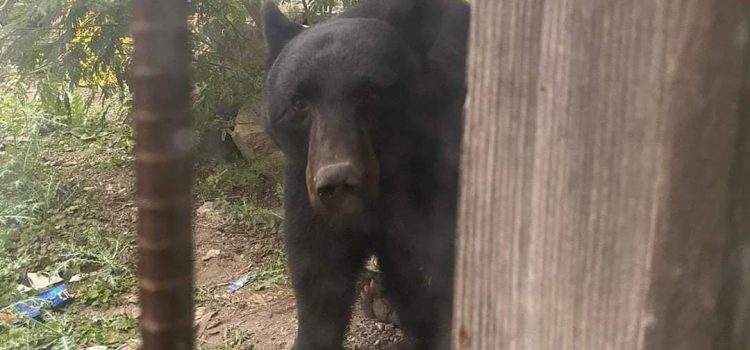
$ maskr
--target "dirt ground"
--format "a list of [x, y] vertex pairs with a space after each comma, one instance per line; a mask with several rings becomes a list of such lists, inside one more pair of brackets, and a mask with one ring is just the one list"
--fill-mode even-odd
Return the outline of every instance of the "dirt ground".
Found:
[[[227, 332], [243, 331], [249, 334], [253, 350], [289, 349], [293, 343], [296, 331], [295, 301], [289, 279], [283, 266], [281, 234], [276, 230], [255, 229], [248, 231], [239, 230], [233, 225], [228, 224], [229, 218], [220, 207], [207, 200], [197, 200], [194, 218], [194, 247], [195, 285], [200, 292], [196, 297], [196, 338], [199, 345], [213, 345], [226, 350]], [[99, 205], [98, 212], [102, 220], [111, 224], [114, 231], [118, 230], [134, 232], [137, 218], [133, 198], [133, 172], [120, 169], [105, 172], [87, 171], [85, 175], [75, 166], [76, 161], [63, 154], [56, 154], [55, 158], [63, 172], [88, 177], [85, 185], [104, 190], [93, 205]], [[349, 349], [386, 349], [404, 339], [401, 331], [394, 325], [365, 318], [359, 300], [355, 305], [344, 345]], [[228, 285], [239, 277], [249, 272], [267, 269], [275, 264], [283, 269], [278, 280], [261, 290], [256, 290], [258, 286], [252, 281], [232, 295], [227, 291]], [[139, 314], [135, 289], [123, 298], [128, 301], [122, 306], [105, 310], [88, 308], [81, 311], [89, 314], [109, 315], [124, 314], [137, 318]]]
[[[252, 282], [232, 295], [227, 292], [228, 283], [261, 264], [268, 263], [269, 252], [282, 247], [278, 233], [259, 231], [248, 233], [225, 232], [222, 211], [205, 202], [196, 212], [195, 227], [196, 286], [209, 294], [196, 313], [198, 328], [197, 338], [199, 342], [212, 343], [219, 342], [226, 329], [241, 329], [251, 332], [254, 349], [287, 349], [292, 345], [296, 329], [295, 302], [288, 279], [274, 287], [259, 291], [254, 290]], [[366, 319], [358, 302], [355, 306], [346, 342], [350, 349], [385, 349], [403, 338], [401, 331], [392, 325]]]

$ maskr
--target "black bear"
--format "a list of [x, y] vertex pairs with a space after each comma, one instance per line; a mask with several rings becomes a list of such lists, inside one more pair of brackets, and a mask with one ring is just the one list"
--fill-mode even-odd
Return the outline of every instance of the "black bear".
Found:
[[463, 105], [466, 92], [465, 67], [469, 11], [468, 4], [461, 0], [367, 0], [328, 21], [306, 28], [287, 19], [271, 1], [263, 4], [264, 31], [268, 48], [268, 62], [263, 99], [263, 114], [266, 132], [285, 155], [284, 204], [285, 211], [284, 242], [297, 303], [298, 331], [293, 349], [340, 349], [354, 299], [356, 280], [366, 258], [376, 255], [390, 302], [395, 306], [400, 324], [414, 349], [446, 349], [450, 348], [458, 167]]

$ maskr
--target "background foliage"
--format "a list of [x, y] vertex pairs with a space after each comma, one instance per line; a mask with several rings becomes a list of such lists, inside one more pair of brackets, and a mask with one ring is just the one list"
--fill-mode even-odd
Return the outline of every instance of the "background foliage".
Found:
[[[11, 67], [19, 80], [25, 82], [28, 89], [37, 93], [51, 113], [71, 114], [70, 91], [80, 87], [86, 87], [92, 96], [128, 98], [130, 92], [128, 80], [132, 47], [132, 41], [129, 35], [130, 13], [129, 1], [124, 0], [6, 0], [0, 9], [0, 67]], [[260, 21], [260, 0], [196, 0], [190, 2], [190, 23], [193, 53], [192, 77], [195, 89], [194, 110], [198, 127], [212, 121], [227, 121], [234, 117], [244, 101], [251, 100], [259, 95], [263, 74], [263, 42]], [[302, 23], [313, 24], [331, 16], [344, 8], [355, 4], [359, 0], [281, 0], [280, 4], [292, 18]]]
[[[0, 0], [0, 309], [29, 297], [35, 292], [17, 288], [28, 283], [27, 272], [55, 274], [70, 282], [73, 276], [85, 276], [81, 282], [69, 284], [76, 303], [60, 311], [45, 312], [44, 322], [31, 321], [22, 328], [10, 328], [0, 319], [0, 349], [78, 349], [93, 345], [118, 346], [137, 337], [136, 320], [128, 315], [112, 315], [111, 310], [131, 305], [126, 296], [134, 294], [134, 235], [132, 179], [133, 149], [129, 72], [133, 47], [130, 35], [130, 5], [128, 0]], [[199, 129], [230, 127], [240, 108], [257, 108], [263, 77], [264, 48], [260, 19], [260, 0], [191, 0], [189, 24], [191, 30], [194, 125]], [[195, 192], [200, 201], [212, 201], [226, 213], [226, 224], [235, 231], [277, 230], [282, 219], [279, 209], [281, 158], [278, 154], [252, 163], [241, 162], [199, 168]], [[312, 24], [324, 19], [357, 1], [350, 0], [282, 0], [279, 5], [297, 21]], [[257, 288], [269, 288], [285, 278], [282, 254], [273, 253], [268, 263], [258, 262]], [[229, 332], [223, 346], [200, 346], [207, 349], [238, 348], [249, 341], [246, 334]], [[209, 297], [195, 297], [201, 303], [215, 302]], [[280, 248], [269, 245], [269, 252]]]

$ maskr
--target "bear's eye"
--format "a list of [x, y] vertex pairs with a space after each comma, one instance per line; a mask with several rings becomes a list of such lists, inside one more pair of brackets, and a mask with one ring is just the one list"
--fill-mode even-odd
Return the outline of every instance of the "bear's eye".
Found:
[[295, 95], [292, 97], [291, 104], [293, 109], [298, 112], [306, 110], [308, 106], [308, 101], [303, 96], [299, 95]]

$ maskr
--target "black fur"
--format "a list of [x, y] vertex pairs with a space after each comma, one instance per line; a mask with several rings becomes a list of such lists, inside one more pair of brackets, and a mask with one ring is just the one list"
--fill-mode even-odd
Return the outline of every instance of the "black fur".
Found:
[[[330, 20], [307, 29], [288, 21], [271, 2], [264, 5], [264, 23], [269, 55], [263, 107], [266, 130], [285, 155], [285, 245], [297, 300], [299, 329], [294, 349], [340, 349], [354, 295], [355, 278], [369, 254], [376, 254], [385, 277], [385, 287], [398, 312], [401, 325], [419, 349], [448, 349], [450, 345], [458, 163], [465, 85], [465, 63], [469, 7], [462, 0], [370, 0]], [[325, 137], [350, 137], [349, 131], [371, 146], [378, 170], [377, 196], [368, 199], [362, 212], [345, 220], [335, 220], [311, 207], [306, 181], [311, 118], [322, 118], [336, 126]], [[316, 112], [296, 107], [300, 100]]]

